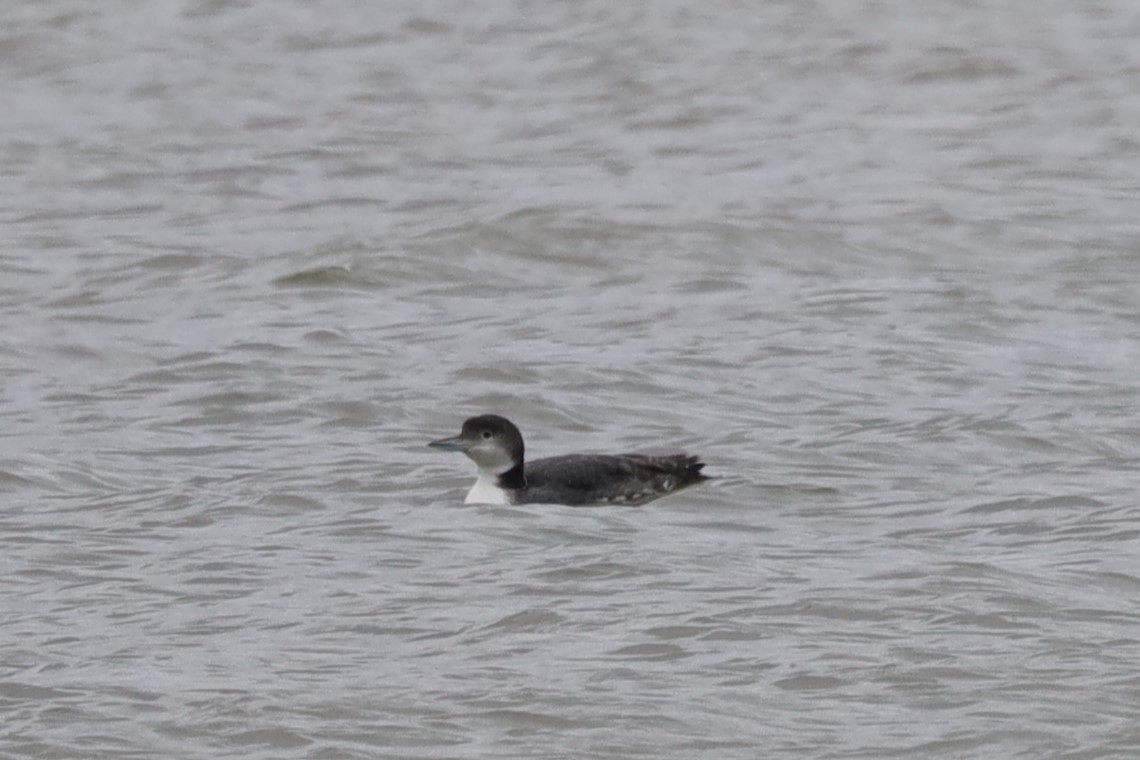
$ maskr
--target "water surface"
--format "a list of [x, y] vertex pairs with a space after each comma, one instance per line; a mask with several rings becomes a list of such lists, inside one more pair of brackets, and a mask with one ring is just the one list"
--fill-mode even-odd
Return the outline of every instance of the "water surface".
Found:
[[[872, 2], [469, 4], [60, 3], [14, 8], [0, 33], [0, 210], [0, 540], [1, 754], [12, 757], [601, 758], [1133, 758], [1140, 749], [1140, 513], [1134, 496], [1140, 445], [1137, 384], [1140, 20], [1129, 2], [957, 3], [938, 8]], [[511, 416], [534, 454], [679, 448], [701, 454], [718, 480], [640, 509], [462, 506], [471, 463], [424, 447], [484, 410]]]

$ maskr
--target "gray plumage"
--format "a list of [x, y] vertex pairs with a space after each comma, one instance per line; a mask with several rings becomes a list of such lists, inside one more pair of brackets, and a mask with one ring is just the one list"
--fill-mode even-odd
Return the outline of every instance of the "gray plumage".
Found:
[[700, 471], [704, 465], [697, 457], [684, 455], [652, 456], [635, 454], [605, 455], [575, 454], [538, 459], [524, 464], [527, 485], [518, 495], [517, 503], [560, 503], [572, 505], [603, 503], [639, 505], [707, 479]]

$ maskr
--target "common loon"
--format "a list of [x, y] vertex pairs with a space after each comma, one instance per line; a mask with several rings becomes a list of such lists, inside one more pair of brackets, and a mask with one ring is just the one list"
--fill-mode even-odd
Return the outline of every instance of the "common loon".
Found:
[[460, 435], [431, 442], [428, 446], [448, 451], [459, 451], [474, 461], [478, 468], [478, 479], [466, 496], [465, 503], [509, 505], [513, 504], [546, 503], [579, 506], [605, 503], [639, 505], [707, 479], [700, 471], [705, 465], [695, 456], [679, 455], [652, 456], [635, 454], [605, 455], [574, 454], [524, 461], [524, 442], [519, 429], [505, 417], [490, 414], [473, 417], [465, 420]]

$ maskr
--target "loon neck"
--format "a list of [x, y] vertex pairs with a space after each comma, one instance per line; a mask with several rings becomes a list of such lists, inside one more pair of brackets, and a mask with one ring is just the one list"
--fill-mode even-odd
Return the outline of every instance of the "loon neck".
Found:
[[515, 490], [520, 490], [526, 488], [527, 484], [525, 476], [523, 463], [521, 461], [513, 467], [498, 476], [498, 484], [501, 488]]

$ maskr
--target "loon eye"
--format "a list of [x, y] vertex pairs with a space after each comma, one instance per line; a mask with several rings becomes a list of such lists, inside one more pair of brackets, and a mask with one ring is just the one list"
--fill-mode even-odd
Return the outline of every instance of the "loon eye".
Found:
[[488, 440], [492, 438], [492, 434], [489, 430], [485, 430], [481, 433], [481, 436], [484, 440]]

